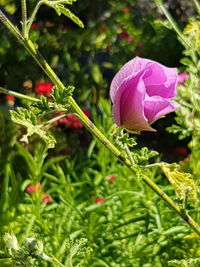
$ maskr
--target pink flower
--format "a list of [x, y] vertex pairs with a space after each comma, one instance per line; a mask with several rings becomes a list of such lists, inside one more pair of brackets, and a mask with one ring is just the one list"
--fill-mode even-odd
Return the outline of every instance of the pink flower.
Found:
[[112, 183], [116, 180], [116, 176], [115, 175], [111, 175], [108, 177], [108, 181], [111, 183]]
[[96, 198], [95, 202], [100, 204], [105, 202], [105, 198]]
[[30, 194], [34, 193], [39, 190], [43, 189], [42, 188], [41, 184], [38, 183], [35, 187], [33, 184], [30, 184], [26, 189], [26, 193]]
[[129, 43], [134, 42], [135, 38], [133, 36], [129, 36], [127, 39]]
[[189, 73], [179, 73], [178, 76], [178, 85], [183, 84], [189, 76]]
[[47, 193], [43, 192], [42, 191], [42, 195], [43, 197], [42, 202], [47, 204], [52, 202], [53, 200], [52, 199]]
[[6, 97], [5, 97], [7, 101], [15, 101], [15, 97], [10, 95], [6, 95]]
[[177, 79], [178, 77], [176, 68], [168, 68], [152, 60], [135, 57], [123, 66], [117, 73], [112, 81], [110, 89], [110, 96], [113, 103], [113, 116], [115, 121], [118, 126], [122, 126], [129, 130], [144, 131], [156, 131], [149, 125], [161, 117], [177, 109], [179, 105], [171, 99], [176, 96]]
[[39, 95], [43, 95], [45, 96], [51, 93], [52, 93], [52, 91], [54, 84], [51, 82], [44, 82], [38, 81], [37, 83], [36, 81], [35, 88], [35, 93]]

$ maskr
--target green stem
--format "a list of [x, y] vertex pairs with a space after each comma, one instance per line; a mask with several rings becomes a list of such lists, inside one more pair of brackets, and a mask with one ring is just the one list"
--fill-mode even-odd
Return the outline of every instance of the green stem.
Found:
[[197, 63], [197, 57], [195, 51], [194, 52], [193, 48], [178, 26], [176, 22], [174, 20], [171, 15], [161, 2], [157, 0], [154, 0], [154, 1], [158, 7], [164, 14], [177, 34], [186, 46], [190, 49], [191, 49], [191, 53], [192, 53], [191, 55], [194, 62]]
[[19, 93], [15, 92], [11, 90], [6, 89], [2, 87], [0, 87], [0, 92], [2, 92], [8, 95], [11, 95], [18, 98], [28, 100], [34, 102], [40, 102], [41, 100], [37, 98], [32, 97]]
[[52, 261], [53, 262], [57, 264], [56, 266], [63, 267], [64, 267], [66, 266], [61, 263], [53, 256], [51, 259]]
[[21, 0], [22, 14], [22, 34], [25, 39], [28, 39], [27, 28], [27, 13], [26, 0]]
[[[89, 119], [82, 111], [76, 102], [72, 97], [69, 97], [69, 101], [71, 105], [71, 109], [90, 132], [104, 145], [123, 163], [134, 173], [135, 173], [134, 167], [130, 161], [105, 137], [102, 133]], [[185, 220], [188, 225], [190, 225], [200, 236], [200, 227], [186, 212], [181, 210], [179, 206], [163, 191], [148, 177], [144, 175], [143, 180], [157, 195], [158, 195], [180, 216]], [[35, 48], [33, 44], [30, 40], [26, 40], [20, 35], [21, 42], [24, 46], [47, 75], [56, 86], [62, 89], [66, 88], [52, 69], [41, 55]], [[4, 16], [0, 10], [0, 19], [11, 32], [17, 37], [15, 29], [11, 22]]]
[[195, 6], [199, 15], [200, 15], [200, 4], [196, 1], [198, 0], [193, 0]]
[[33, 11], [29, 19], [29, 21], [27, 27], [27, 35], [29, 33], [31, 26], [35, 19], [37, 13], [42, 4], [44, 4], [44, 0], [43, 2], [42, 0], [38, 2]]
[[41, 128], [47, 125], [51, 124], [60, 119], [66, 116], [66, 114], [62, 114], [62, 115], [57, 116], [53, 118], [52, 119], [45, 122], [44, 124], [40, 126]]
[[134, 160], [130, 151], [128, 145], [125, 144], [124, 147], [124, 149], [127, 155], [130, 162], [131, 162], [132, 166], [135, 164]]

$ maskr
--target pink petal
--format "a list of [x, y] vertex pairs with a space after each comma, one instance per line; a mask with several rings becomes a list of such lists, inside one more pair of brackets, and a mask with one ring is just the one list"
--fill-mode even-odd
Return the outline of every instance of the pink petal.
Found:
[[131, 75], [135, 74], [135, 75], [146, 66], [149, 64], [150, 60], [146, 59], [142, 59], [138, 57], [136, 57], [126, 63], [117, 73], [113, 79], [111, 83], [110, 90], [110, 96], [113, 103], [114, 101], [114, 100], [116, 93], [123, 81]]
[[126, 128], [130, 130], [139, 130], [154, 131], [154, 129], [150, 127], [146, 118], [144, 114], [144, 102], [146, 91], [142, 78], [143, 76], [148, 70], [143, 70], [136, 75], [130, 76], [122, 83], [115, 96], [115, 100], [113, 106], [113, 114], [115, 122], [120, 126], [124, 126]]
[[176, 91], [177, 81], [178, 77], [176, 68], [169, 68], [162, 65], [158, 63], [154, 62], [149, 69], [151, 69], [150, 70], [144, 79], [145, 87], [146, 85], [147, 94], [150, 96], [160, 96], [166, 98], [172, 98], [176, 96]]
[[162, 98], [163, 97], [156, 96], [150, 97], [146, 96], [144, 103], [144, 113], [146, 118], [147, 118], [149, 123], [151, 123], [155, 121], [161, 117], [169, 113], [174, 111], [178, 108], [180, 107], [179, 104], [171, 100]]
[[114, 101], [115, 95], [122, 82], [128, 77], [133, 74], [143, 69], [151, 66], [151, 74], [149, 73], [145, 79], [145, 84], [147, 87], [147, 92], [149, 96], [154, 95], [159, 95], [164, 97], [171, 98], [175, 97], [176, 93], [177, 78], [177, 72], [176, 68], [169, 68], [152, 60], [147, 59], [138, 57], [136, 57], [126, 63], [117, 73], [113, 79], [110, 88], [110, 96], [113, 103]]

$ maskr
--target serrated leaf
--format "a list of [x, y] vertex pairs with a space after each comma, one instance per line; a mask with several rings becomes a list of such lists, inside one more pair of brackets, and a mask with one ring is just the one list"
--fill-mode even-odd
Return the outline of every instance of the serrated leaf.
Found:
[[185, 266], [190, 267], [196, 267], [200, 266], [200, 258], [189, 258], [191, 259], [176, 260], [172, 260], [168, 261], [168, 266], [171, 267], [187, 267]]
[[70, 19], [79, 26], [79, 27], [84, 28], [84, 25], [82, 21], [73, 13], [68, 9], [63, 6], [59, 6], [61, 7], [59, 9], [61, 13]]
[[69, 95], [70, 96], [72, 96], [72, 94], [75, 88], [73, 86], [69, 86], [64, 88], [57, 87], [53, 88], [53, 93], [51, 95], [55, 101], [56, 104], [60, 105], [64, 105], [65, 107], [65, 109], [68, 104]]
[[[69, 18], [70, 19], [75, 23], [82, 28], [84, 28], [84, 24], [83, 23], [78, 17], [62, 4], [54, 2], [46, 2], [45, 4], [55, 9], [56, 13], [60, 16], [62, 14]], [[62, 1], [63, 4], [67, 3], [64, 1]], [[71, 1], [70, 4], [72, 3]]]
[[31, 135], [36, 134], [40, 136], [48, 146], [48, 148], [53, 148], [55, 145], [56, 141], [54, 137], [48, 134], [43, 130], [42, 130], [40, 125], [37, 125], [37, 122], [36, 115], [32, 112], [26, 109], [21, 108], [17, 108], [17, 111], [10, 111], [11, 113], [11, 117], [12, 121], [23, 126], [27, 128], [27, 134], [24, 135], [21, 139], [21, 141], [28, 143], [28, 137], [33, 136]]
[[197, 186], [195, 182], [191, 177], [191, 174], [182, 172], [179, 171], [179, 165], [177, 164], [172, 164], [162, 163], [161, 166], [161, 168], [171, 184], [175, 190], [176, 194], [178, 199], [183, 200], [187, 198], [188, 196], [192, 201], [196, 201], [197, 199]]

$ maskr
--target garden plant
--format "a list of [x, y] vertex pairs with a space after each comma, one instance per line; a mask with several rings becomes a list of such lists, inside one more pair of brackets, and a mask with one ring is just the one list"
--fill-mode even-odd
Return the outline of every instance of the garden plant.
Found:
[[[175, 19], [169, 12], [170, 5], [160, 0], [151, 1], [146, 9], [139, 7], [137, 1], [126, 1], [116, 6], [115, 1], [110, 0], [103, 6], [97, 1], [100, 12], [91, 4], [91, 10], [96, 13], [96, 18], [89, 12], [82, 20], [76, 15], [79, 9], [80, 14], [88, 8], [87, 1], [73, 10], [75, 0], [23, 0], [19, 3], [5, 0], [1, 2], [0, 17], [1, 24], [0, 55], [2, 74], [0, 78], [1, 105], [0, 114], [0, 210], [1, 214], [0, 227], [0, 266], [92, 266], [122, 267], [135, 266], [200, 266], [200, 216], [199, 212], [200, 122], [200, 6], [197, 0], [192, 0], [190, 4], [192, 15]], [[161, 151], [165, 151], [175, 135], [177, 142], [184, 142], [185, 146], [174, 149], [174, 162], [165, 160], [165, 156], [140, 141], [145, 137], [155, 136], [163, 122], [167, 138]], [[169, 43], [175, 44], [168, 54], [165, 43], [166, 55], [160, 56], [154, 48], [165, 41], [170, 34]], [[143, 24], [139, 22], [134, 10], [143, 10]], [[179, 60], [170, 60], [170, 52], [179, 54]], [[166, 122], [167, 114], [175, 111], [171, 117], [170, 124]], [[52, 21], [45, 21], [46, 17], [52, 17]], [[180, 60], [178, 71], [175, 65]], [[49, 15], [44, 15], [42, 10]]]

